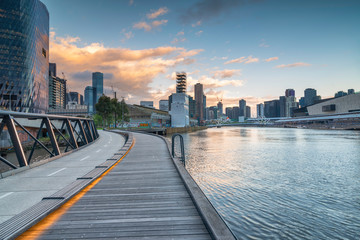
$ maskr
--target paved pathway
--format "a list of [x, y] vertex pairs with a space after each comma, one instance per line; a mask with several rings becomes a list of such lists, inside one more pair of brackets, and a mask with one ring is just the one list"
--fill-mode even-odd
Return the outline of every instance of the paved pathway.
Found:
[[124, 139], [121, 135], [109, 132], [99, 131], [100, 137], [96, 142], [80, 150], [45, 164], [5, 178], [0, 179], [0, 223], [1, 223], [41, 201], [43, 197], [47, 197], [68, 185], [80, 177], [93, 170], [96, 165], [103, 163], [106, 159], [111, 157], [124, 143]]
[[51, 219], [44, 218], [43, 222], [47, 224], [46, 231], [36, 226], [23, 234], [24, 239], [40, 234], [40, 239], [115, 239], [211, 239], [209, 234], [184, 185], [171, 159], [165, 143], [159, 138], [152, 136], [134, 133], [135, 144], [127, 156], [93, 187], [85, 192], [79, 200], [66, 210], [65, 214], [51, 224]]

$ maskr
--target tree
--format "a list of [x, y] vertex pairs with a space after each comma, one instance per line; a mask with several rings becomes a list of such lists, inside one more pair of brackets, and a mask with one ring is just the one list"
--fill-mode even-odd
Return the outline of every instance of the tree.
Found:
[[112, 106], [110, 97], [108, 97], [104, 95], [102, 95], [99, 99], [95, 106], [96, 112], [102, 117], [103, 125], [104, 127], [104, 121], [106, 121], [106, 124], [107, 126], [111, 117], [111, 113], [113, 112], [113, 108]]

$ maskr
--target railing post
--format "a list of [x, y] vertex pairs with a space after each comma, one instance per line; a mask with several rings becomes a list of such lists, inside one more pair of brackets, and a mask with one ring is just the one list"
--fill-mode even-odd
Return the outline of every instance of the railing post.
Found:
[[92, 142], [94, 141], [94, 137], [91, 130], [88, 120], [84, 120], [84, 121], [86, 125], [87, 130], [89, 134], [90, 138], [89, 140]]
[[55, 135], [49, 119], [49, 118], [46, 117], [42, 119], [44, 120], [47, 130], [55, 155], [60, 155], [60, 151]]
[[180, 139], [181, 156], [181, 160], [183, 163], [185, 167], [185, 156], [184, 143], [182, 135], [178, 134], [174, 134], [172, 137], [172, 156], [175, 157], [175, 138], [178, 136]]
[[21, 143], [21, 142], [18, 135], [15, 124], [11, 115], [5, 115], [3, 120], [5, 123], [8, 129], [9, 134], [11, 138], [12, 143], [14, 147], [15, 151], [18, 161], [20, 167], [26, 166], [28, 165], [26, 159]]

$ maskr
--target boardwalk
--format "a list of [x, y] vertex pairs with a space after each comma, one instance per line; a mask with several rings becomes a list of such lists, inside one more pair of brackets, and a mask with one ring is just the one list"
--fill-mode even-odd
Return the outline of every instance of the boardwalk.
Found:
[[104, 239], [108, 238], [115, 239], [212, 239], [185, 186], [171, 159], [166, 145], [162, 139], [152, 136], [134, 133], [135, 143], [132, 149], [121, 162], [106, 175], [92, 188], [88, 191], [58, 219], [44, 230], [35, 227], [24, 233], [24, 239], [39, 234], [39, 239]]

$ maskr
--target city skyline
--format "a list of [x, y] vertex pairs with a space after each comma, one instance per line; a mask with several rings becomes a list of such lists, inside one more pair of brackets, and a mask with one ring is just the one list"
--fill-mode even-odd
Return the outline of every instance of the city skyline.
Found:
[[360, 86], [358, 65], [360, 61], [356, 40], [359, 36], [356, 24], [360, 18], [356, 13], [360, 6], [357, 1], [328, 1], [324, 2], [300, 1], [278, 1], [274, 2], [264, 1], [188, 1], [184, 3], [160, 1], [81, 1], [71, 2], [66, 0], [60, 2], [44, 0], [50, 14], [50, 61], [58, 63], [58, 68], [67, 74], [69, 86], [73, 91], [83, 92], [84, 85], [90, 85], [92, 72], [104, 72], [104, 93], [112, 95], [111, 86], [130, 103], [138, 103], [142, 100], [152, 100], [157, 104], [159, 100], [165, 99], [175, 91], [175, 71], [185, 71], [188, 76], [188, 92], [192, 95], [194, 85], [198, 82], [203, 84], [208, 106], [215, 106], [218, 98], [223, 99], [224, 107], [233, 106], [241, 99], [245, 99], [254, 112], [256, 104], [282, 96], [288, 88], [294, 89], [298, 101], [306, 88], [314, 88], [324, 98], [333, 96], [337, 91], [352, 88], [358, 90]]

